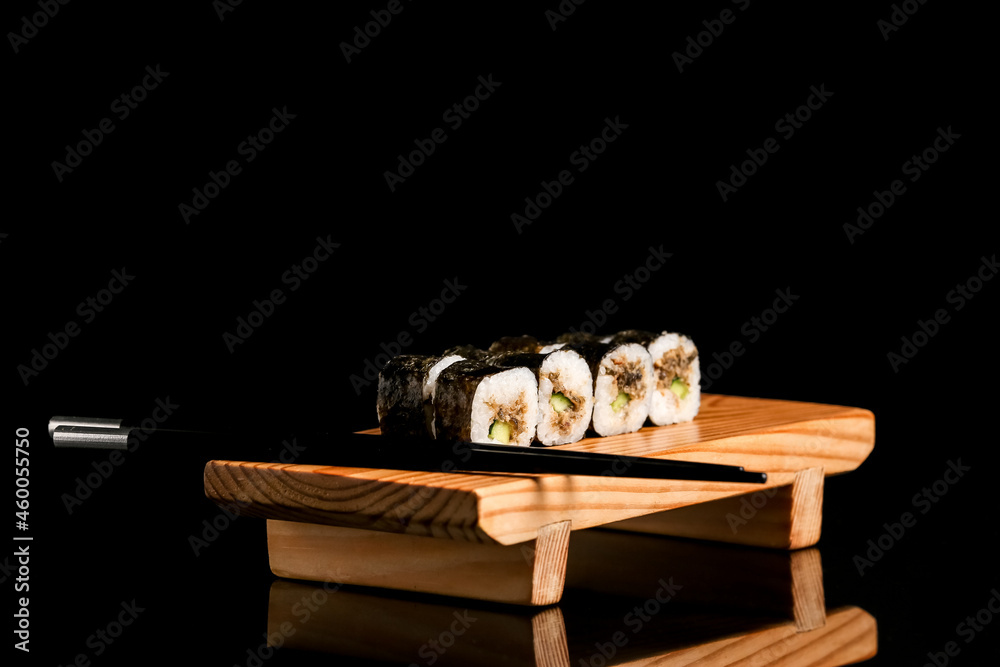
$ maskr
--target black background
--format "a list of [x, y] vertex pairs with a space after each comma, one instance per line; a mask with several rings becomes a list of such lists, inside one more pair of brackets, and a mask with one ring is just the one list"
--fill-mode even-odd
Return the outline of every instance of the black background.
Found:
[[[600, 330], [673, 328], [693, 336], [706, 367], [737, 340], [746, 348], [712, 384], [711, 392], [861, 406], [877, 416], [876, 450], [857, 472], [828, 480], [822, 553], [829, 605], [857, 604], [875, 616], [880, 627], [878, 664], [919, 664], [951, 640], [962, 646], [954, 664], [995, 664], [1000, 622], [988, 626], [966, 645], [956, 625], [982, 608], [998, 584], [993, 490], [996, 280], [959, 308], [946, 296], [997, 252], [989, 190], [995, 177], [992, 124], [983, 120], [992, 81], [981, 68], [985, 17], [942, 3], [927, 3], [885, 40], [877, 24], [894, 10], [887, 2], [850, 10], [833, 4], [687, 3], [681, 8], [588, 1], [553, 30], [544, 14], [558, 3], [409, 4], [348, 63], [339, 47], [385, 3], [271, 4], [249, 0], [220, 17], [211, 3], [69, 3], [14, 52], [7, 39], [7, 213], [0, 228], [9, 396], [3, 426], [31, 430], [31, 662], [63, 665], [83, 651], [98, 664], [124, 664], [161, 654], [178, 661], [196, 651], [198, 664], [241, 664], [266, 627], [267, 571], [263, 521], [241, 518], [196, 557], [187, 539], [219, 512], [202, 494], [203, 452], [140, 448], [69, 515], [61, 499], [103, 454], [53, 452], [43, 430], [52, 414], [148, 416], [159, 397], [180, 405], [170, 424], [229, 423], [347, 430], [375, 426], [374, 389], [350, 382], [402, 331], [413, 336], [407, 352], [434, 353], [459, 343], [488, 344], [496, 335], [530, 333], [546, 338], [580, 325], [609, 298], [616, 303]], [[910, 499], [959, 459], [972, 469], [861, 577], [851, 559], [914, 505]], [[86, 638], [133, 598], [147, 610], [103, 655], [94, 657]], [[726, 202], [715, 185], [770, 136], [781, 146]], [[449, 138], [392, 192], [383, 174], [440, 126]], [[852, 244], [843, 227], [896, 178], [908, 189]], [[576, 179], [520, 234], [510, 217], [566, 168]], [[243, 170], [187, 225], [178, 208], [233, 158]], [[278, 287], [288, 299], [231, 353], [222, 337]], [[682, 73], [671, 58], [726, 7], [737, 17]], [[51, 166], [107, 116], [116, 126], [61, 182]], [[894, 370], [887, 357], [942, 307], [951, 317], [908, 362]], [[312, 253], [319, 236], [341, 245], [297, 291], [281, 281], [283, 273]], [[116, 118], [110, 104], [156, 66], [169, 74], [126, 119]], [[295, 116], [251, 164], [238, 153], [239, 144], [268, 124], [276, 107]], [[81, 331], [26, 384], [19, 369], [72, 319]], [[457, 130], [441, 119], [445, 110], [474, 92], [481, 75], [501, 84]], [[114, 269], [136, 276], [93, 321], [85, 324], [76, 306], [106, 287]], [[569, 156], [600, 133], [609, 117], [628, 126], [582, 174]], [[915, 183], [901, 165], [933, 143], [940, 127], [960, 136]], [[792, 307], [752, 343], [743, 326], [771, 306], [779, 288], [798, 296]], [[650, 246], [673, 254], [628, 300], [614, 285], [645, 263]], [[806, 102], [812, 85], [832, 95], [789, 139], [774, 124]], [[439, 297], [448, 279], [466, 288], [420, 332], [410, 315]], [[5, 6], [4, 32], [20, 31], [39, 5], [19, 1]], [[308, 658], [286, 651], [273, 664]]]

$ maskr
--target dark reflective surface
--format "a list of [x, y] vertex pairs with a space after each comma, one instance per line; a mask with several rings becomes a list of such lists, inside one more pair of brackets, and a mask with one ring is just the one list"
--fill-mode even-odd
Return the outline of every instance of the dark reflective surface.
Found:
[[[877, 650], [877, 622], [859, 607], [826, 608], [819, 549], [809, 549], [790, 554], [601, 531], [574, 535], [569, 560], [569, 588], [560, 604], [538, 608], [515, 607], [431, 596], [396, 595], [357, 588], [278, 580], [271, 585], [268, 606], [268, 646], [257, 652], [262, 656], [279, 647], [283, 652], [324, 653], [381, 664], [499, 665], [640, 664], [687, 664], [698, 657], [716, 665], [734, 664], [739, 660], [774, 660], [794, 654], [834, 666], [873, 656]], [[619, 550], [620, 559], [608, 560], [610, 550]]]

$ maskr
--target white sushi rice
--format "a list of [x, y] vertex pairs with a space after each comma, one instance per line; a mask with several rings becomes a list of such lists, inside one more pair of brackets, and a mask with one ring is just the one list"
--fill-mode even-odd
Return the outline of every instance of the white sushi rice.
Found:
[[[428, 372], [422, 387], [422, 395], [425, 406], [432, 406], [436, 390], [437, 382], [438, 377], [443, 370], [452, 364], [463, 360], [464, 357], [457, 355], [450, 355], [443, 358], [432, 366]], [[432, 437], [436, 437], [436, 430], [432, 407], [429, 407], [430, 413], [428, 418], [428, 422]]]
[[[644, 346], [634, 343], [630, 343], [615, 347], [603, 357], [600, 363], [594, 391], [594, 406], [592, 424], [594, 431], [603, 436], [634, 432], [640, 429], [648, 416], [655, 387], [651, 355]], [[641, 371], [643, 377], [636, 395], [630, 395], [630, 399], [616, 413], [612, 406], [620, 391], [617, 379], [618, 369], [622, 364], [629, 364]]]
[[485, 377], [481, 380], [475, 392], [471, 408], [470, 436], [471, 442], [500, 444], [489, 436], [490, 428], [495, 420], [509, 421], [511, 416], [515, 416], [520, 426], [512, 431], [510, 440], [507, 444], [514, 446], [529, 446], [534, 439], [538, 417], [538, 383], [534, 372], [527, 368], [521, 367], [500, 371]]
[[[688, 385], [688, 393], [683, 400], [669, 388], [672, 379], [668, 379], [665, 383], [654, 382], [656, 389], [653, 393], [649, 419], [654, 425], [666, 425], [690, 421], [694, 419], [700, 408], [700, 360], [697, 356], [679, 376]], [[648, 348], [654, 363], [668, 353], [679, 348], [685, 358], [697, 353], [696, 347], [691, 339], [681, 334], [664, 332], [651, 343]]]
[[[593, 409], [593, 378], [587, 361], [577, 352], [571, 349], [557, 349], [546, 357], [541, 366], [538, 385], [538, 422], [536, 439], [544, 445], [568, 444], [582, 439], [590, 422]], [[555, 391], [571, 399], [572, 405], [562, 412], [557, 412], [549, 401]]]

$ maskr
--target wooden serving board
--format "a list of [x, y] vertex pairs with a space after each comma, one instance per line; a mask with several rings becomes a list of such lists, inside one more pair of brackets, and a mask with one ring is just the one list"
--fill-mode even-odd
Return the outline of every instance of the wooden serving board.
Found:
[[768, 483], [758, 484], [639, 479], [610, 476], [445, 473], [234, 461], [210, 461], [203, 472], [206, 495], [218, 504], [239, 504], [241, 514], [270, 519], [447, 539], [469, 543], [511, 545], [537, 539], [541, 528], [568, 521], [573, 531], [778, 487], [792, 490], [798, 477], [801, 490], [806, 487], [802, 471], [813, 470], [820, 484], [823, 476], [851, 471], [863, 462], [874, 447], [874, 417], [869, 410], [834, 405], [704, 394], [699, 415], [691, 423], [645, 428], [631, 434], [582, 440], [559, 449], [740, 465], [747, 469], [768, 472]]

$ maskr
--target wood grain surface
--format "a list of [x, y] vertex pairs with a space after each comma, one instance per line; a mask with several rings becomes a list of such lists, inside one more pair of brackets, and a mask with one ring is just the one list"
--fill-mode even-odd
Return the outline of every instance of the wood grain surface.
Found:
[[635, 433], [604, 438], [590, 438], [558, 448], [626, 455], [743, 465], [747, 469], [768, 472], [766, 485], [590, 476], [416, 472], [238, 461], [209, 461], [203, 477], [206, 495], [219, 504], [239, 504], [244, 515], [488, 543], [513, 544], [535, 539], [541, 526], [570, 520], [575, 530], [769, 488], [792, 485], [798, 470], [821, 467], [827, 475], [850, 471], [862, 463], [874, 447], [874, 416], [865, 409], [820, 404], [705, 394], [700, 414], [693, 422], [661, 427], [646, 427]]
[[848, 607], [827, 612], [825, 625], [807, 632], [799, 632], [792, 623], [744, 633], [655, 656], [607, 664], [628, 667], [731, 667], [751, 665], [755, 667], [782, 666], [836, 667], [870, 659], [876, 655], [878, 646], [876, 621], [869, 613], [857, 607]]
[[461, 597], [479, 600], [534, 606], [554, 604], [562, 597], [570, 530], [568, 521], [541, 527], [537, 540], [517, 545], [499, 545], [450, 540], [299, 522], [267, 520], [267, 537], [270, 568], [275, 575], [295, 579], [332, 582]]

